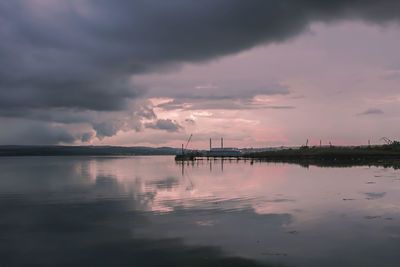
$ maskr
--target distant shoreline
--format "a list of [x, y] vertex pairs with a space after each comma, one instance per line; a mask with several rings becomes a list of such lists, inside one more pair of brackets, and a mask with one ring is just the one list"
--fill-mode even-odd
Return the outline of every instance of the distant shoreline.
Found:
[[320, 147], [308, 147], [304, 146], [298, 149], [288, 149], [273, 151], [268, 151], [249, 153], [242, 155], [242, 156], [247, 158], [268, 159], [299, 160], [297, 159], [317, 160], [348, 160], [352, 161], [363, 160], [397, 159], [400, 159], [400, 145], [394, 145], [364, 146], [342, 146]]
[[130, 147], [108, 146], [27, 146], [11, 145], [9, 146], [0, 146], [0, 157], [15, 156], [134, 156], [157, 155], [176, 155], [180, 149], [168, 147], [161, 147], [157, 148], [147, 147]]
[[270, 162], [292, 163], [301, 165], [306, 167], [310, 165], [323, 167], [370, 166], [378, 166], [400, 168], [400, 144], [391, 144], [389, 145], [368, 146], [342, 147], [337, 146], [327, 147], [302, 147], [298, 149], [290, 149], [275, 151], [270, 151], [251, 153], [241, 156], [246, 159]]
[[400, 144], [396, 143], [394, 144], [371, 146], [347, 146], [311, 147], [305, 146], [298, 148], [291, 148], [278, 150], [248, 153], [235, 156], [219, 156], [197, 155], [188, 153], [183, 156], [179, 154], [175, 159], [178, 161], [200, 160], [202, 158], [212, 159], [245, 160], [249, 160], [252, 162], [267, 162], [284, 163], [297, 164], [306, 167], [310, 166], [329, 167], [373, 166], [378, 166], [400, 168]]

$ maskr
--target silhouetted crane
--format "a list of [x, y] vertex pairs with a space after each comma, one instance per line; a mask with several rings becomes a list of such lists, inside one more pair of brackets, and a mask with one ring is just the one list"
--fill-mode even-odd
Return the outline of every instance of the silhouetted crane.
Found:
[[386, 144], [390, 145], [393, 144], [394, 141], [393, 141], [386, 137], [382, 137], [381, 140], [383, 140]]
[[195, 153], [189, 153], [185, 155], [185, 150], [186, 150], [193, 135], [191, 134], [189, 137], [187, 142], [186, 145], [182, 144], [182, 153], [180, 155], [176, 155], [175, 158], [176, 162], [177, 161], [194, 160], [195, 158]]
[[190, 137], [189, 137], [185, 147], [185, 151], [187, 149], [189, 142], [190, 142], [193, 135], [191, 133]]
[[385, 137], [381, 138], [381, 140], [383, 140], [387, 145], [399, 147], [400, 146], [400, 142], [395, 140], [390, 140], [389, 138]]

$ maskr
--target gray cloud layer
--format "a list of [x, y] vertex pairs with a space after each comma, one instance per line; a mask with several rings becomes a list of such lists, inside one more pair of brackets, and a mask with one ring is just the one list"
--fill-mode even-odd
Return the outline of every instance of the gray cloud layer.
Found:
[[255, 103], [248, 99], [223, 99], [209, 100], [205, 102], [198, 99], [187, 98], [183, 98], [178, 100], [176, 98], [172, 101], [160, 104], [155, 106], [164, 110], [216, 110], [220, 109], [229, 110], [239, 110], [262, 109], [294, 109], [294, 106], [276, 106], [272, 105], [260, 104]]
[[32, 144], [43, 145], [52, 145], [61, 142], [68, 144], [73, 143], [77, 137], [74, 136], [62, 127], [56, 126], [52, 126], [42, 122], [35, 122], [23, 120], [9, 123], [5, 128], [2, 123], [0, 135], [0, 139], [6, 144], [11, 144], [28, 145]]
[[175, 121], [173, 121], [170, 119], [160, 119], [153, 123], [146, 123], [145, 126], [147, 128], [163, 130], [170, 132], [175, 132], [179, 131], [182, 127]]
[[385, 113], [382, 110], [374, 108], [369, 108], [371, 109], [368, 109], [358, 115], [380, 115]]
[[[240, 51], [262, 43], [283, 41], [304, 31], [311, 21], [332, 21], [336, 19], [361, 19], [376, 23], [383, 23], [390, 20], [398, 20], [400, 16], [400, 2], [396, 0], [345, 0], [331, 1], [309, 0], [210, 0], [198, 1], [176, 0], [167, 1], [155, 0], [140, 1], [116, 0], [69, 0], [47, 1], [14, 0], [0, 2], [0, 59], [0, 116], [28, 117], [30, 113], [62, 112], [64, 117], [69, 117], [71, 113], [90, 111], [122, 111], [131, 109], [129, 101], [144, 95], [144, 87], [132, 86], [130, 75], [158, 70], [184, 62], [203, 61]], [[96, 130], [102, 129], [98, 136], [109, 136], [119, 130], [106, 125], [110, 122], [96, 122], [84, 115], [82, 121], [91, 123]], [[144, 118], [152, 116], [151, 111], [143, 114]]]

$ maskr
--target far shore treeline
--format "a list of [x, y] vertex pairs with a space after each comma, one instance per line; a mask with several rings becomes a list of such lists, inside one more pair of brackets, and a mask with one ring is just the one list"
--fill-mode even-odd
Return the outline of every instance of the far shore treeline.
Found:
[[336, 160], [343, 159], [347, 160], [364, 159], [373, 159], [400, 158], [400, 143], [394, 142], [391, 144], [368, 146], [322, 146], [324, 147], [315, 146], [311, 147], [307, 146], [303, 146], [299, 148], [293, 149], [292, 148], [280, 150], [258, 152], [252, 153], [248, 153], [244, 155], [247, 158], [262, 158], [269, 159], [267, 158], [280, 159], [307, 159]]
[[0, 156], [107, 156], [142, 155], [173, 155], [177, 154], [180, 149], [173, 148], [169, 147], [161, 147], [157, 148], [137, 146], [135, 147], [109, 146], [19, 146], [0, 146]]
[[395, 141], [390, 144], [371, 146], [345, 146], [311, 147], [305, 146], [295, 149], [289, 149], [273, 151], [268, 151], [244, 154], [242, 158], [270, 162], [295, 163], [307, 167], [311, 165], [322, 167], [337, 166], [337, 167], [356, 166], [378, 166], [400, 168], [400, 143]]
[[[305, 146], [281, 149], [269, 149], [259, 152], [250, 152], [247, 150], [243, 150], [241, 156], [235, 156], [235, 158], [278, 162], [308, 162], [330, 163], [334, 162], [347, 164], [375, 162], [392, 160], [400, 160], [400, 142], [395, 141], [389, 144], [369, 146]], [[179, 155], [183, 152], [180, 148], [162, 147], [157, 148], [140, 146], [131, 147], [115, 146], [16, 146], [0, 146], [0, 156], [103, 156], [146, 155]], [[185, 160], [190, 159], [194, 159], [207, 156], [207, 151], [201, 151], [189, 150], [185, 152]], [[194, 157], [186, 157], [192, 155]]]

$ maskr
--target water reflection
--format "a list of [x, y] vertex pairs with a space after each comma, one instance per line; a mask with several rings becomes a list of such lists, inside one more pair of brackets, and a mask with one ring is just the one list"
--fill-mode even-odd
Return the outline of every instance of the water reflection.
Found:
[[176, 164], [172, 157], [28, 157], [24, 158], [0, 158], [0, 266], [86, 266], [90, 265], [141, 266], [269, 266], [277, 264], [292, 266], [398, 266], [400, 259], [397, 252], [400, 244], [399, 212], [400, 196], [399, 170], [372, 167], [338, 168], [323, 169], [311, 166], [307, 169], [295, 165], [237, 161], [210, 161]]

